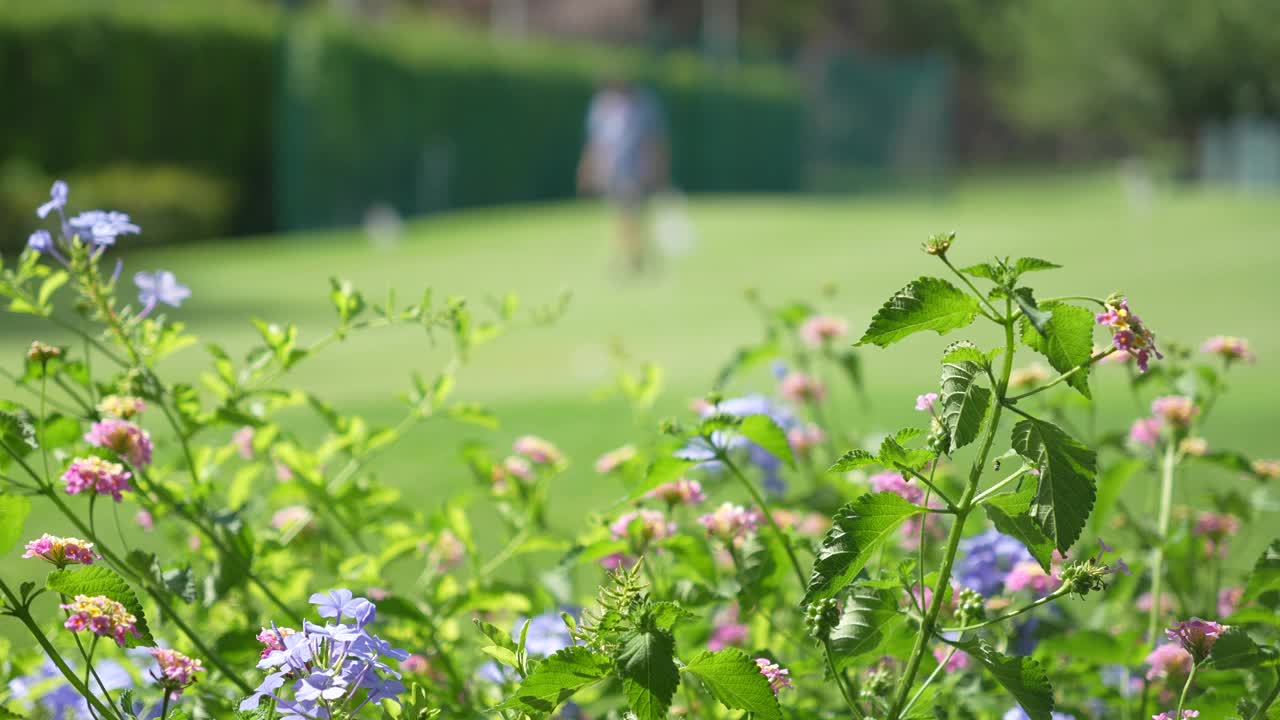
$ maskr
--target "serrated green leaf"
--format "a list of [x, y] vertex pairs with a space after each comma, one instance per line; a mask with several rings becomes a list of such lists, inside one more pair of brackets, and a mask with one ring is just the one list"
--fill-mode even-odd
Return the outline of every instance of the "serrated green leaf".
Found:
[[876, 548], [898, 529], [906, 519], [923, 513], [925, 510], [892, 493], [867, 493], [839, 509], [834, 516], [832, 526], [825, 535], [815, 559], [812, 573], [803, 602], [807, 604], [817, 600], [833, 597], [849, 584], [863, 568]]
[[1021, 257], [1016, 260], [1013, 268], [1014, 272], [1020, 275], [1029, 272], [1042, 271], [1061, 268], [1062, 266], [1055, 263], [1038, 258], [1032, 257]]
[[1000, 268], [990, 263], [980, 263], [960, 269], [961, 272], [975, 277], [989, 280], [999, 284], [1004, 274]]
[[1046, 573], [1050, 571], [1050, 565], [1055, 544], [1044, 533], [1037, 519], [1030, 514], [1030, 507], [1036, 497], [1037, 489], [1034, 485], [1016, 493], [993, 496], [982, 504], [988, 517], [999, 532], [1014, 537], [1024, 544]]
[[506, 666], [514, 668], [520, 668], [520, 662], [516, 652], [508, 648], [495, 645], [485, 646], [480, 648], [481, 652], [489, 656], [499, 663]]
[[1022, 312], [1023, 316], [1038, 333], [1044, 336], [1047, 332], [1047, 328], [1052, 313], [1039, 307], [1035, 300], [1031, 289], [1023, 287], [1013, 290], [1012, 297], [1015, 303]]
[[1065, 554], [1079, 537], [1087, 521], [1095, 500], [1096, 454], [1055, 426], [1044, 421], [1027, 419], [1020, 422], [1013, 428], [1011, 439], [1013, 448], [1030, 461], [1040, 472], [1037, 494], [1029, 510], [1039, 522], [1046, 536], [1053, 540], [1058, 549]]
[[19, 544], [23, 537], [25, 522], [31, 511], [31, 502], [27, 497], [12, 495], [0, 495], [0, 556], [6, 554]]
[[1043, 669], [1037, 661], [1024, 657], [1010, 657], [1001, 654], [979, 639], [948, 641], [953, 646], [966, 653], [981, 664], [993, 678], [1011, 694], [1031, 720], [1050, 720], [1054, 706], [1053, 690]]
[[621, 646], [615, 659], [616, 668], [623, 680], [624, 691], [632, 711], [639, 720], [664, 720], [679, 682], [679, 673], [674, 661], [674, 640], [670, 633], [655, 629], [633, 631], [623, 636]]
[[967, 361], [983, 366], [988, 364], [988, 358], [973, 342], [962, 340], [950, 344], [944, 350], [941, 363], [957, 363]]
[[781, 585], [788, 560], [776, 534], [771, 532], [751, 534], [744, 542], [740, 551], [741, 562], [740, 587], [738, 597], [741, 608], [748, 611], [756, 608], [762, 599], [775, 596]]
[[936, 454], [932, 451], [924, 448], [912, 449], [905, 449], [894, 437], [886, 437], [881, 444], [878, 462], [886, 467], [895, 468], [901, 467], [913, 470], [920, 470], [935, 458]]
[[72, 598], [78, 595], [103, 596], [120, 603], [136, 618], [137, 637], [131, 636], [126, 641], [126, 647], [146, 647], [155, 645], [155, 641], [150, 632], [142, 606], [136, 595], [127, 582], [113, 570], [100, 565], [82, 567], [77, 570], [54, 570], [47, 576], [46, 585], [50, 590]]
[[737, 430], [739, 434], [756, 444], [777, 458], [789, 467], [794, 467], [795, 461], [786, 433], [768, 415], [759, 414], [746, 416]]
[[660, 629], [668, 631], [679, 621], [684, 620], [694, 619], [698, 616], [688, 611], [676, 603], [668, 601], [653, 602], [649, 611], [654, 625]]
[[874, 652], [879, 648], [891, 628], [905, 619], [893, 593], [868, 587], [857, 587], [845, 600], [839, 621], [829, 637], [833, 662], [841, 669], [858, 658]]
[[1280, 540], [1274, 540], [1262, 553], [1248, 578], [1243, 598], [1244, 601], [1255, 600], [1263, 594], [1274, 591], [1280, 591]]
[[942, 420], [951, 437], [951, 447], [956, 450], [974, 441], [981, 431], [991, 400], [991, 392], [974, 382], [975, 377], [983, 370], [978, 363], [970, 361], [946, 362], [942, 367], [940, 401], [942, 408]]
[[698, 463], [695, 461], [672, 457], [662, 457], [654, 461], [649, 467], [643, 478], [628, 482], [628, 499], [634, 500], [661, 485], [678, 480], [684, 473]]
[[1241, 627], [1231, 627], [1215, 641], [1209, 658], [1217, 670], [1247, 669], [1255, 667], [1275, 660], [1275, 652], [1264, 650]]
[[[1056, 303], [1045, 307], [1050, 309], [1050, 316], [1046, 324], [1043, 335], [1027, 323], [1023, 322], [1021, 337], [1024, 344], [1045, 356], [1052, 367], [1060, 373], [1064, 373], [1088, 362], [1092, 355], [1092, 340], [1095, 321], [1093, 313], [1084, 308], [1065, 304]], [[1084, 367], [1065, 381], [1087, 397], [1091, 397], [1088, 381], [1089, 367]]]
[[861, 468], [866, 466], [879, 464], [879, 462], [876, 456], [862, 449], [854, 449], [847, 452], [843, 455], [832, 465], [828, 468], [828, 472], [845, 472]]
[[498, 710], [517, 710], [537, 716], [549, 715], [579, 690], [608, 676], [612, 669], [612, 663], [607, 656], [579, 646], [573, 646], [558, 651], [537, 664], [516, 690], [511, 698], [498, 706]]
[[862, 345], [869, 343], [884, 347], [918, 332], [932, 330], [941, 335], [972, 323], [979, 312], [978, 300], [945, 280], [923, 276], [896, 293], [874, 316], [869, 327], [857, 344]]
[[735, 649], [727, 649], [716, 652], [704, 651], [684, 667], [683, 671], [698, 677], [716, 699], [727, 708], [746, 711], [759, 720], [780, 720], [782, 716], [780, 707], [767, 678], [761, 674], [755, 662], [742, 651]]

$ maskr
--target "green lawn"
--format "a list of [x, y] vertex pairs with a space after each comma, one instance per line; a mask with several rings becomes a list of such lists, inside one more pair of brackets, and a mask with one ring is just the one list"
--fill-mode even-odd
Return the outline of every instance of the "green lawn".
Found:
[[[195, 296], [175, 315], [203, 337], [241, 353], [256, 339], [247, 316], [299, 323], [305, 341], [323, 335], [333, 322], [326, 296], [330, 274], [347, 277], [374, 299], [395, 287], [406, 302], [427, 287], [476, 300], [515, 289], [529, 304], [549, 301], [563, 288], [574, 292], [570, 310], [554, 328], [526, 327], [479, 349], [459, 383], [458, 397], [488, 404], [504, 423], [498, 431], [429, 423], [380, 462], [383, 476], [433, 502], [463, 483], [464, 471], [453, 450], [459, 438], [472, 437], [506, 445], [513, 436], [532, 431], [562, 445], [576, 463], [555, 491], [557, 523], [567, 528], [581, 522], [583, 508], [615, 498], [619, 488], [590, 472], [594, 456], [635, 436], [634, 420], [622, 402], [591, 397], [610, 374], [609, 346], [617, 341], [636, 360], [655, 360], [666, 369], [667, 386], [657, 414], [677, 412], [702, 391], [735, 347], [758, 337], [761, 329], [741, 290], [755, 286], [767, 300], [816, 299], [821, 284], [835, 282], [840, 293], [823, 309], [845, 316], [858, 331], [884, 299], [916, 275], [940, 271], [917, 247], [926, 236], [941, 229], [959, 232], [953, 256], [963, 263], [999, 254], [1042, 256], [1067, 267], [1036, 277], [1040, 295], [1129, 293], [1133, 307], [1163, 339], [1195, 343], [1213, 333], [1250, 337], [1261, 361], [1237, 372], [1233, 392], [1222, 401], [1210, 440], [1255, 454], [1275, 455], [1273, 374], [1280, 343], [1275, 314], [1280, 307], [1280, 203], [1273, 197], [1168, 189], [1146, 209], [1133, 209], [1118, 178], [1096, 176], [971, 181], [941, 196], [867, 198], [747, 196], [698, 198], [691, 209], [699, 240], [694, 252], [647, 278], [630, 281], [611, 271], [607, 252], [608, 216], [598, 205], [576, 203], [466, 212], [410, 223], [399, 246], [375, 249], [359, 232], [305, 234], [168, 248], [122, 251], [128, 270], [169, 268], [192, 287]], [[366, 334], [302, 365], [296, 379], [342, 408], [389, 423], [400, 416], [398, 399], [413, 369], [431, 375], [444, 357], [419, 331], [397, 329]], [[948, 340], [927, 334], [886, 350], [863, 352], [876, 420], [850, 419], [860, 427], [894, 428], [911, 419], [912, 398], [935, 385], [937, 354]], [[1100, 380], [1100, 415], [1117, 427], [1128, 424], [1133, 406], [1116, 381]], [[0, 329], [0, 350], [12, 369], [32, 335], [31, 325], [6, 318]], [[204, 351], [194, 346], [169, 361], [165, 377], [189, 376], [207, 363]]]

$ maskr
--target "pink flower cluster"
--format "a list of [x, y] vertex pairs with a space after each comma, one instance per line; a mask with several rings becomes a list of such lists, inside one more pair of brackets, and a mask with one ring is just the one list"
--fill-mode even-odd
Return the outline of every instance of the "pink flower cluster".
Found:
[[797, 455], [805, 456], [815, 447], [825, 441], [826, 436], [822, 428], [814, 424], [809, 424], [793, 428], [787, 433], [789, 445]]
[[1113, 344], [1118, 350], [1126, 352], [1135, 359], [1141, 372], [1146, 372], [1152, 355], [1158, 358], [1164, 358], [1156, 347], [1154, 334], [1144, 325], [1139, 317], [1130, 312], [1125, 297], [1107, 301], [1107, 311], [1096, 316], [1097, 324], [1110, 327], [1113, 332]]
[[59, 568], [72, 564], [92, 565], [100, 556], [93, 550], [94, 543], [72, 537], [58, 537], [45, 533], [41, 537], [26, 544], [23, 558], [38, 558], [46, 560]]
[[773, 511], [775, 521], [783, 528], [793, 530], [800, 535], [810, 537], [819, 536], [826, 532], [832, 523], [827, 516], [817, 512], [802, 513], [786, 509], [778, 509]]
[[1231, 615], [1238, 608], [1243, 597], [1244, 588], [1240, 587], [1230, 587], [1219, 590], [1217, 601], [1217, 611], [1220, 616], [1227, 617]]
[[947, 655], [951, 653], [949, 649], [940, 646], [934, 648], [933, 653], [935, 658], [940, 665], [946, 659], [946, 664], [944, 670], [948, 673], [961, 671], [969, 669], [971, 665], [971, 658], [967, 653], [958, 650], [953, 653], [948, 660]]
[[1251, 465], [1252, 471], [1261, 478], [1273, 480], [1280, 479], [1280, 460], [1268, 459], [1260, 459], [1254, 461]]
[[76, 595], [72, 603], [60, 604], [60, 608], [70, 613], [63, 626], [76, 633], [86, 629], [98, 636], [112, 638], [119, 646], [124, 647], [130, 635], [137, 637], [136, 618], [121, 603], [103, 596]]
[[1166, 643], [1156, 647], [1145, 659], [1149, 667], [1146, 676], [1147, 680], [1152, 681], [1174, 677], [1184, 677], [1190, 672], [1193, 662], [1193, 658], [1189, 652], [1177, 644], [1171, 643]]
[[1190, 620], [1181, 622], [1166, 630], [1166, 634], [1170, 639], [1175, 641], [1197, 661], [1203, 660], [1208, 657], [1214, 645], [1224, 632], [1229, 628], [1216, 622], [1194, 618]]
[[817, 403], [822, 401], [826, 396], [827, 391], [825, 385], [818, 379], [799, 371], [792, 371], [781, 379], [779, 389], [782, 396], [790, 401], [798, 403]]
[[465, 557], [466, 549], [464, 544], [452, 530], [444, 529], [437, 535], [435, 544], [429, 553], [429, 557], [433, 563], [445, 570], [457, 567]]
[[[1152, 720], [1180, 720], [1176, 710], [1172, 711], [1162, 712], [1152, 716]], [[1182, 711], [1180, 718], [1182, 720], [1193, 718], [1197, 718], [1201, 715], [1199, 711], [1187, 709]]]
[[1210, 556], [1225, 557], [1228, 551], [1226, 539], [1239, 532], [1241, 526], [1238, 518], [1229, 514], [1207, 511], [1199, 514], [1193, 530], [1194, 534], [1206, 539], [1205, 553]]
[[712, 620], [713, 628], [707, 644], [708, 649], [714, 652], [732, 646], [745, 646], [749, 638], [749, 630], [748, 626], [739, 622], [740, 609], [737, 604], [733, 604], [716, 613]]
[[637, 451], [633, 445], [625, 445], [602, 455], [597, 459], [594, 466], [597, 473], [605, 474], [610, 473], [629, 461], [636, 457]]
[[939, 397], [938, 393], [928, 393], [917, 396], [915, 404], [915, 410], [925, 412], [933, 412], [936, 403]]
[[617, 539], [626, 539], [632, 537], [634, 532], [643, 544], [669, 537], [677, 532], [676, 524], [667, 520], [666, 516], [659, 511], [647, 509], [640, 509], [625, 513], [618, 517], [609, 527], [611, 534]]
[[739, 505], [726, 502], [718, 507], [714, 512], [702, 515], [697, 521], [706, 529], [708, 537], [714, 537], [727, 542], [737, 542], [742, 540], [748, 535], [756, 531], [762, 519], [761, 513], [753, 508], [749, 509]]
[[[888, 492], [899, 496], [913, 504], [923, 505], [925, 493], [921, 488], [908, 482], [901, 474], [892, 472], [882, 472], [871, 476], [868, 481], [874, 492]], [[923, 517], [917, 516], [909, 518], [899, 530], [905, 549], [914, 549], [918, 546], [922, 522], [926, 531], [934, 535], [938, 534], [942, 529], [939, 516], [929, 513]]]
[[1061, 580], [1056, 576], [1045, 572], [1037, 561], [1024, 561], [1016, 563], [1005, 578], [1005, 589], [1010, 592], [1015, 592], [1025, 589], [1029, 589], [1037, 596], [1049, 595], [1061, 585]]
[[83, 440], [94, 446], [109, 449], [124, 457], [132, 466], [140, 468], [151, 463], [153, 448], [151, 438], [147, 432], [131, 422], [114, 418], [108, 418], [93, 424]]
[[183, 690], [194, 682], [196, 673], [203, 672], [204, 668], [200, 660], [191, 658], [180, 652], [167, 648], [153, 647], [149, 652], [159, 665], [160, 675], [152, 675], [161, 687], [170, 693], [170, 698], [175, 698], [181, 694]]
[[62, 476], [67, 493], [74, 495], [85, 491], [101, 495], [109, 495], [117, 502], [122, 501], [122, 492], [130, 490], [131, 473], [124, 470], [123, 465], [106, 461], [96, 455], [86, 458], [76, 458]]
[[1152, 413], [1172, 426], [1183, 428], [1189, 426], [1193, 419], [1199, 414], [1200, 410], [1191, 398], [1178, 395], [1170, 395], [1156, 398], [1152, 404]]
[[1132, 443], [1150, 448], [1154, 448], [1160, 437], [1162, 426], [1161, 420], [1156, 417], [1146, 417], [1135, 420], [1130, 429], [1128, 437]]
[[263, 658], [267, 657], [272, 651], [285, 651], [284, 639], [296, 633], [293, 629], [285, 627], [277, 627], [273, 626], [272, 628], [261, 628], [260, 632], [256, 635], [256, 639], [263, 645], [260, 655]]
[[646, 493], [646, 497], [663, 501], [670, 506], [679, 505], [692, 505], [704, 501], [706, 497], [699, 482], [681, 478], [675, 481], [663, 484]]
[[1248, 362], [1253, 362], [1255, 358], [1246, 339], [1232, 336], [1216, 336], [1210, 338], [1203, 343], [1201, 349], [1202, 353], [1218, 355], [1229, 361], [1238, 360]]
[[127, 420], [140, 413], [146, 408], [143, 400], [131, 396], [107, 395], [99, 402], [97, 409], [104, 415]]
[[532, 482], [535, 478], [534, 470], [530, 461], [520, 456], [513, 456], [506, 457], [502, 462], [493, 464], [490, 470], [490, 478], [493, 490], [498, 493], [504, 493], [508, 488], [508, 479], [515, 478], [526, 483]]
[[536, 465], [544, 465], [559, 466], [564, 463], [564, 457], [560, 450], [549, 442], [536, 436], [527, 435], [519, 438], [514, 442], [513, 447], [514, 452], [523, 456]]
[[755, 661], [760, 671], [768, 680], [771, 688], [776, 696], [783, 689], [789, 689], [793, 688], [791, 680], [789, 670], [782, 667], [766, 658], [756, 658]]
[[849, 329], [846, 321], [837, 317], [822, 315], [812, 315], [802, 324], [799, 331], [801, 336], [808, 345], [818, 347], [822, 346], [830, 341], [838, 339], [847, 335]]

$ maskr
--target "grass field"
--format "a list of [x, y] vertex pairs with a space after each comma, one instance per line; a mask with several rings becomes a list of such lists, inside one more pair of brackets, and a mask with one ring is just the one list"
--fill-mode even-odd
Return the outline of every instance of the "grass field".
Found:
[[[562, 288], [574, 292], [569, 312], [554, 327], [526, 327], [479, 349], [459, 382], [458, 397], [487, 404], [503, 422], [499, 431], [430, 423], [382, 459], [378, 472], [426, 503], [436, 503], [467, 480], [453, 448], [465, 436], [504, 445], [520, 433], [535, 432], [561, 445], [575, 461], [570, 473], [554, 490], [556, 523], [566, 529], [579, 526], [584, 508], [614, 499], [620, 488], [590, 472], [595, 455], [635, 437], [635, 421], [621, 400], [593, 400], [593, 392], [611, 376], [609, 346], [618, 342], [634, 359], [660, 362], [668, 380], [655, 416], [678, 412], [703, 391], [734, 348], [759, 337], [760, 327], [741, 290], [755, 286], [767, 300], [817, 299], [820, 284], [835, 282], [840, 293], [822, 309], [847, 317], [857, 331], [891, 293], [919, 274], [941, 272], [917, 247], [928, 234], [945, 229], [959, 232], [953, 255], [961, 264], [999, 254], [1041, 256], [1067, 266], [1036, 278], [1040, 295], [1128, 293], [1134, 307], [1163, 339], [1196, 343], [1211, 333], [1239, 334], [1252, 339], [1260, 361], [1237, 372], [1232, 393], [1221, 402], [1210, 439], [1254, 454], [1276, 455], [1274, 374], [1280, 345], [1276, 314], [1280, 307], [1280, 202], [1271, 197], [1169, 189], [1143, 209], [1132, 207], [1118, 178], [1095, 176], [972, 181], [939, 196], [862, 198], [741, 196], [699, 198], [690, 206], [699, 241], [692, 253], [637, 281], [610, 270], [607, 214], [595, 204], [571, 204], [464, 212], [411, 223], [397, 246], [376, 249], [358, 232], [307, 234], [151, 249], [122, 249], [129, 270], [170, 268], [195, 291], [191, 300], [172, 316], [186, 321], [195, 332], [240, 354], [257, 339], [247, 316], [299, 323], [305, 341], [323, 335], [334, 322], [326, 296], [330, 274], [349, 278], [373, 300], [395, 287], [406, 301], [432, 286], [439, 297], [456, 293], [478, 301], [514, 289], [529, 303], [549, 302]], [[302, 364], [296, 379], [345, 410], [390, 423], [401, 415], [398, 399], [415, 368], [430, 376], [446, 355], [408, 328], [370, 332]], [[937, 354], [947, 341], [930, 333], [885, 350], [863, 352], [877, 427], [890, 429], [910, 420], [913, 397], [935, 385]], [[1119, 383], [1115, 368], [1098, 393], [1101, 417], [1117, 427], [1127, 426], [1134, 408]], [[0, 354], [13, 369], [34, 328], [8, 317], [0, 327]], [[204, 350], [193, 346], [167, 362], [166, 379], [188, 376], [208, 364]], [[861, 416], [847, 424], [871, 425]]]

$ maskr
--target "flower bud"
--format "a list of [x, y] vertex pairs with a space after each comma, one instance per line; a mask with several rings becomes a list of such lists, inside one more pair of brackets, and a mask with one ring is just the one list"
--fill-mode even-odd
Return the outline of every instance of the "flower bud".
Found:
[[39, 362], [43, 364], [50, 360], [62, 357], [62, 350], [57, 347], [47, 345], [39, 341], [33, 341], [27, 353], [28, 360]]
[[805, 622], [806, 628], [811, 637], [820, 642], [825, 642], [829, 638], [832, 631], [838, 623], [840, 618], [840, 608], [837, 600], [833, 598], [828, 598], [809, 604], [805, 612]]
[[927, 254], [940, 257], [944, 257], [951, 247], [955, 237], [955, 232], [938, 233], [931, 236], [921, 247]]

